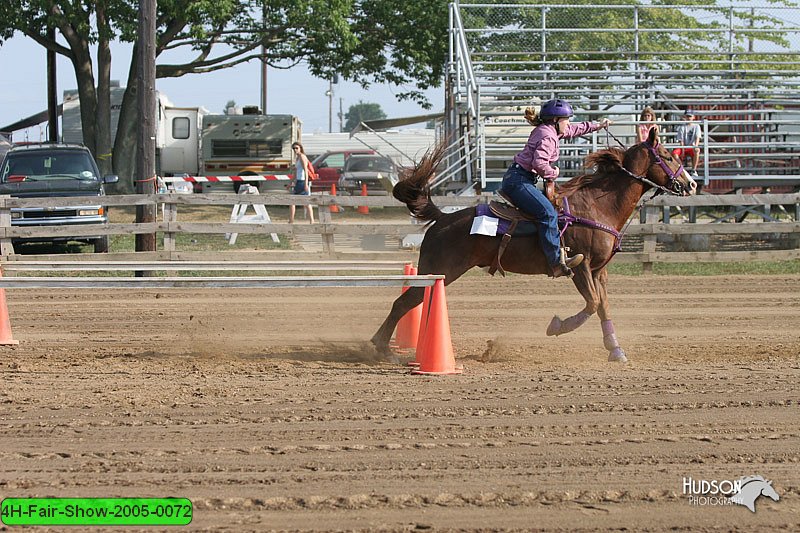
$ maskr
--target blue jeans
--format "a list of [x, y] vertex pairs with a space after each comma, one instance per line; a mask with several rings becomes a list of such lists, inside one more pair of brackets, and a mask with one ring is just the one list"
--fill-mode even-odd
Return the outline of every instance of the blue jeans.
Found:
[[292, 190], [292, 194], [299, 195], [307, 195], [310, 193], [305, 191], [305, 184], [306, 184], [305, 180], [295, 180], [295, 182]]
[[557, 213], [552, 204], [541, 191], [536, 188], [534, 181], [535, 175], [523, 169], [514, 163], [508, 169], [504, 175], [501, 186], [502, 192], [510, 198], [518, 208], [535, 217], [541, 248], [549, 264], [555, 267], [560, 261], [560, 239], [557, 221]]

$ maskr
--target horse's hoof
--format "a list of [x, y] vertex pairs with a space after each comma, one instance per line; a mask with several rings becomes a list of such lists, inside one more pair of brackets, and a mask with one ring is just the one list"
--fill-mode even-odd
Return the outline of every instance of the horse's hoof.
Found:
[[395, 354], [390, 352], [390, 353], [384, 355], [384, 361], [388, 363], [393, 364], [400, 365], [402, 362], [400, 358]]
[[558, 316], [554, 316], [551, 321], [546, 331], [546, 336], [556, 336], [560, 333], [562, 325], [562, 321]]
[[376, 360], [379, 360], [393, 364], [400, 364], [401, 361], [395, 352], [391, 348], [388, 344], [377, 342], [373, 339], [371, 343], [375, 352]]
[[629, 362], [624, 352], [621, 348], [617, 347], [610, 351], [608, 359], [609, 362], [613, 362], [624, 363]]

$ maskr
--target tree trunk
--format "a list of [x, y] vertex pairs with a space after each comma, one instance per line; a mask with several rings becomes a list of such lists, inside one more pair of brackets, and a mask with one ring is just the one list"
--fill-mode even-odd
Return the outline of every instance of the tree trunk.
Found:
[[97, 54], [98, 72], [96, 127], [96, 142], [97, 150], [96, 159], [102, 175], [112, 174], [111, 117], [110, 103], [111, 99], [110, 91], [111, 73], [111, 54], [108, 36], [108, 30], [104, 2], [97, 2], [97, 20], [99, 37]]
[[138, 46], [134, 44], [126, 88], [121, 106], [114, 145], [113, 158], [113, 171], [121, 178], [116, 189], [121, 194], [133, 194], [135, 190], [134, 183], [136, 168], [136, 164], [137, 100]]
[[75, 71], [80, 101], [81, 122], [83, 133], [83, 143], [97, 158], [97, 134], [96, 125], [97, 103], [98, 103], [91, 58], [86, 41], [81, 40], [80, 45], [72, 47], [73, 55], [72, 60]]

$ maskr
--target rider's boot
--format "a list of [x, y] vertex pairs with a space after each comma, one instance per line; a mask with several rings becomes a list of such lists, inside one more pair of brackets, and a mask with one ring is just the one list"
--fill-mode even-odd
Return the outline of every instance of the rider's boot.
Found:
[[551, 275], [554, 279], [562, 276], [566, 276], [572, 279], [573, 271], [563, 263], [559, 263], [551, 267]]
[[552, 267], [552, 277], [555, 278], [563, 276], [572, 277], [573, 275], [572, 269], [576, 267], [582, 263], [584, 259], [584, 254], [577, 254], [570, 257], [566, 255], [567, 249], [561, 247], [560, 254], [561, 261], [556, 265]]

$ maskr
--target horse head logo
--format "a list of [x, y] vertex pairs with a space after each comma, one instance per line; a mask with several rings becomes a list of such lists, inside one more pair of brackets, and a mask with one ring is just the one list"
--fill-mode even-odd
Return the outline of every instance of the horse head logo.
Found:
[[775, 501], [779, 501], [779, 496], [772, 486], [772, 482], [765, 479], [761, 476], [744, 477], [739, 480], [741, 487], [739, 491], [729, 497], [732, 503], [746, 506], [751, 512], [755, 512], [755, 500], [760, 496], [766, 496]]

